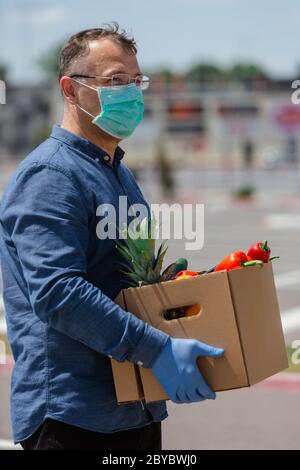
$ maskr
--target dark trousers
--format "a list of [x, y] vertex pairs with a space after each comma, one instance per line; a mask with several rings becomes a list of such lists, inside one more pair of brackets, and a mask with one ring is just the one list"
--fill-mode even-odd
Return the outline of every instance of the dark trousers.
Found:
[[120, 450], [161, 450], [161, 422], [152, 423], [142, 428], [134, 429], [112, 433], [101, 433], [90, 431], [51, 419], [46, 419], [34, 434], [20, 443], [24, 450]]

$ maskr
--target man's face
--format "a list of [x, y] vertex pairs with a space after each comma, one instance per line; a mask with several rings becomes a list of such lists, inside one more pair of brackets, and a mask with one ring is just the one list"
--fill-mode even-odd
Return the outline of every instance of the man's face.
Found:
[[[137, 61], [136, 55], [127, 51], [120, 45], [107, 38], [94, 41], [89, 44], [90, 50], [88, 54], [78, 60], [74, 67], [74, 73], [82, 75], [97, 76], [97, 78], [91, 78], [85, 79], [81, 78], [75, 79], [94, 88], [98, 86], [111, 86], [111, 81], [103, 77], [110, 77], [115, 74], [122, 73], [127, 73], [132, 79], [142, 74]], [[101, 110], [97, 92], [77, 83], [71, 79], [67, 79], [71, 82], [67, 84], [67, 88], [73, 87], [74, 97], [71, 104], [77, 104], [94, 116], [97, 116]], [[100, 130], [91, 123], [91, 118], [75, 105], [72, 112], [77, 113], [83, 128], [87, 126], [96, 133]]]

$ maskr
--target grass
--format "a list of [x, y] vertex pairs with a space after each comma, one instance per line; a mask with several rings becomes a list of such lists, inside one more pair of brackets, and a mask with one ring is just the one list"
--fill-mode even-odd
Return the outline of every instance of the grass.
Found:
[[255, 189], [253, 186], [247, 185], [245, 185], [238, 188], [233, 192], [233, 196], [238, 199], [244, 199], [251, 198], [255, 193]]

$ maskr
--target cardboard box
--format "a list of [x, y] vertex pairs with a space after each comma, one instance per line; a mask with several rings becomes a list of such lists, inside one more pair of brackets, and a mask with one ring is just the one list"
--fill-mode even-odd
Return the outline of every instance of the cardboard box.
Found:
[[[288, 367], [288, 362], [274, 280], [272, 264], [268, 263], [261, 268], [253, 267], [207, 274], [183, 280], [174, 281], [123, 290], [116, 300], [119, 305], [155, 327], [176, 338], [193, 338], [225, 349], [224, 357], [215, 359], [206, 357], [197, 359], [198, 365], [206, 381], [214, 391], [220, 391], [250, 386]], [[148, 402], [169, 399], [150, 369], [139, 367], [127, 361], [122, 363], [112, 360], [112, 369], [115, 383], [117, 399], [120, 403], [144, 399]], [[201, 307], [199, 315], [166, 321], [162, 313], [170, 308], [190, 305], [197, 303]]]

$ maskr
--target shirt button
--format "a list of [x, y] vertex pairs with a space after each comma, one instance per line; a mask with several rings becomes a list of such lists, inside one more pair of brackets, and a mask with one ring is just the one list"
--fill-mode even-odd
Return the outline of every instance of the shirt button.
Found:
[[104, 161], [109, 162], [110, 160], [110, 156], [106, 155], [104, 157]]
[[138, 361], [137, 363], [139, 366], [143, 366], [143, 362], [142, 361]]
[[97, 158], [95, 158], [95, 160], [98, 164], [100, 160], [97, 156]]

